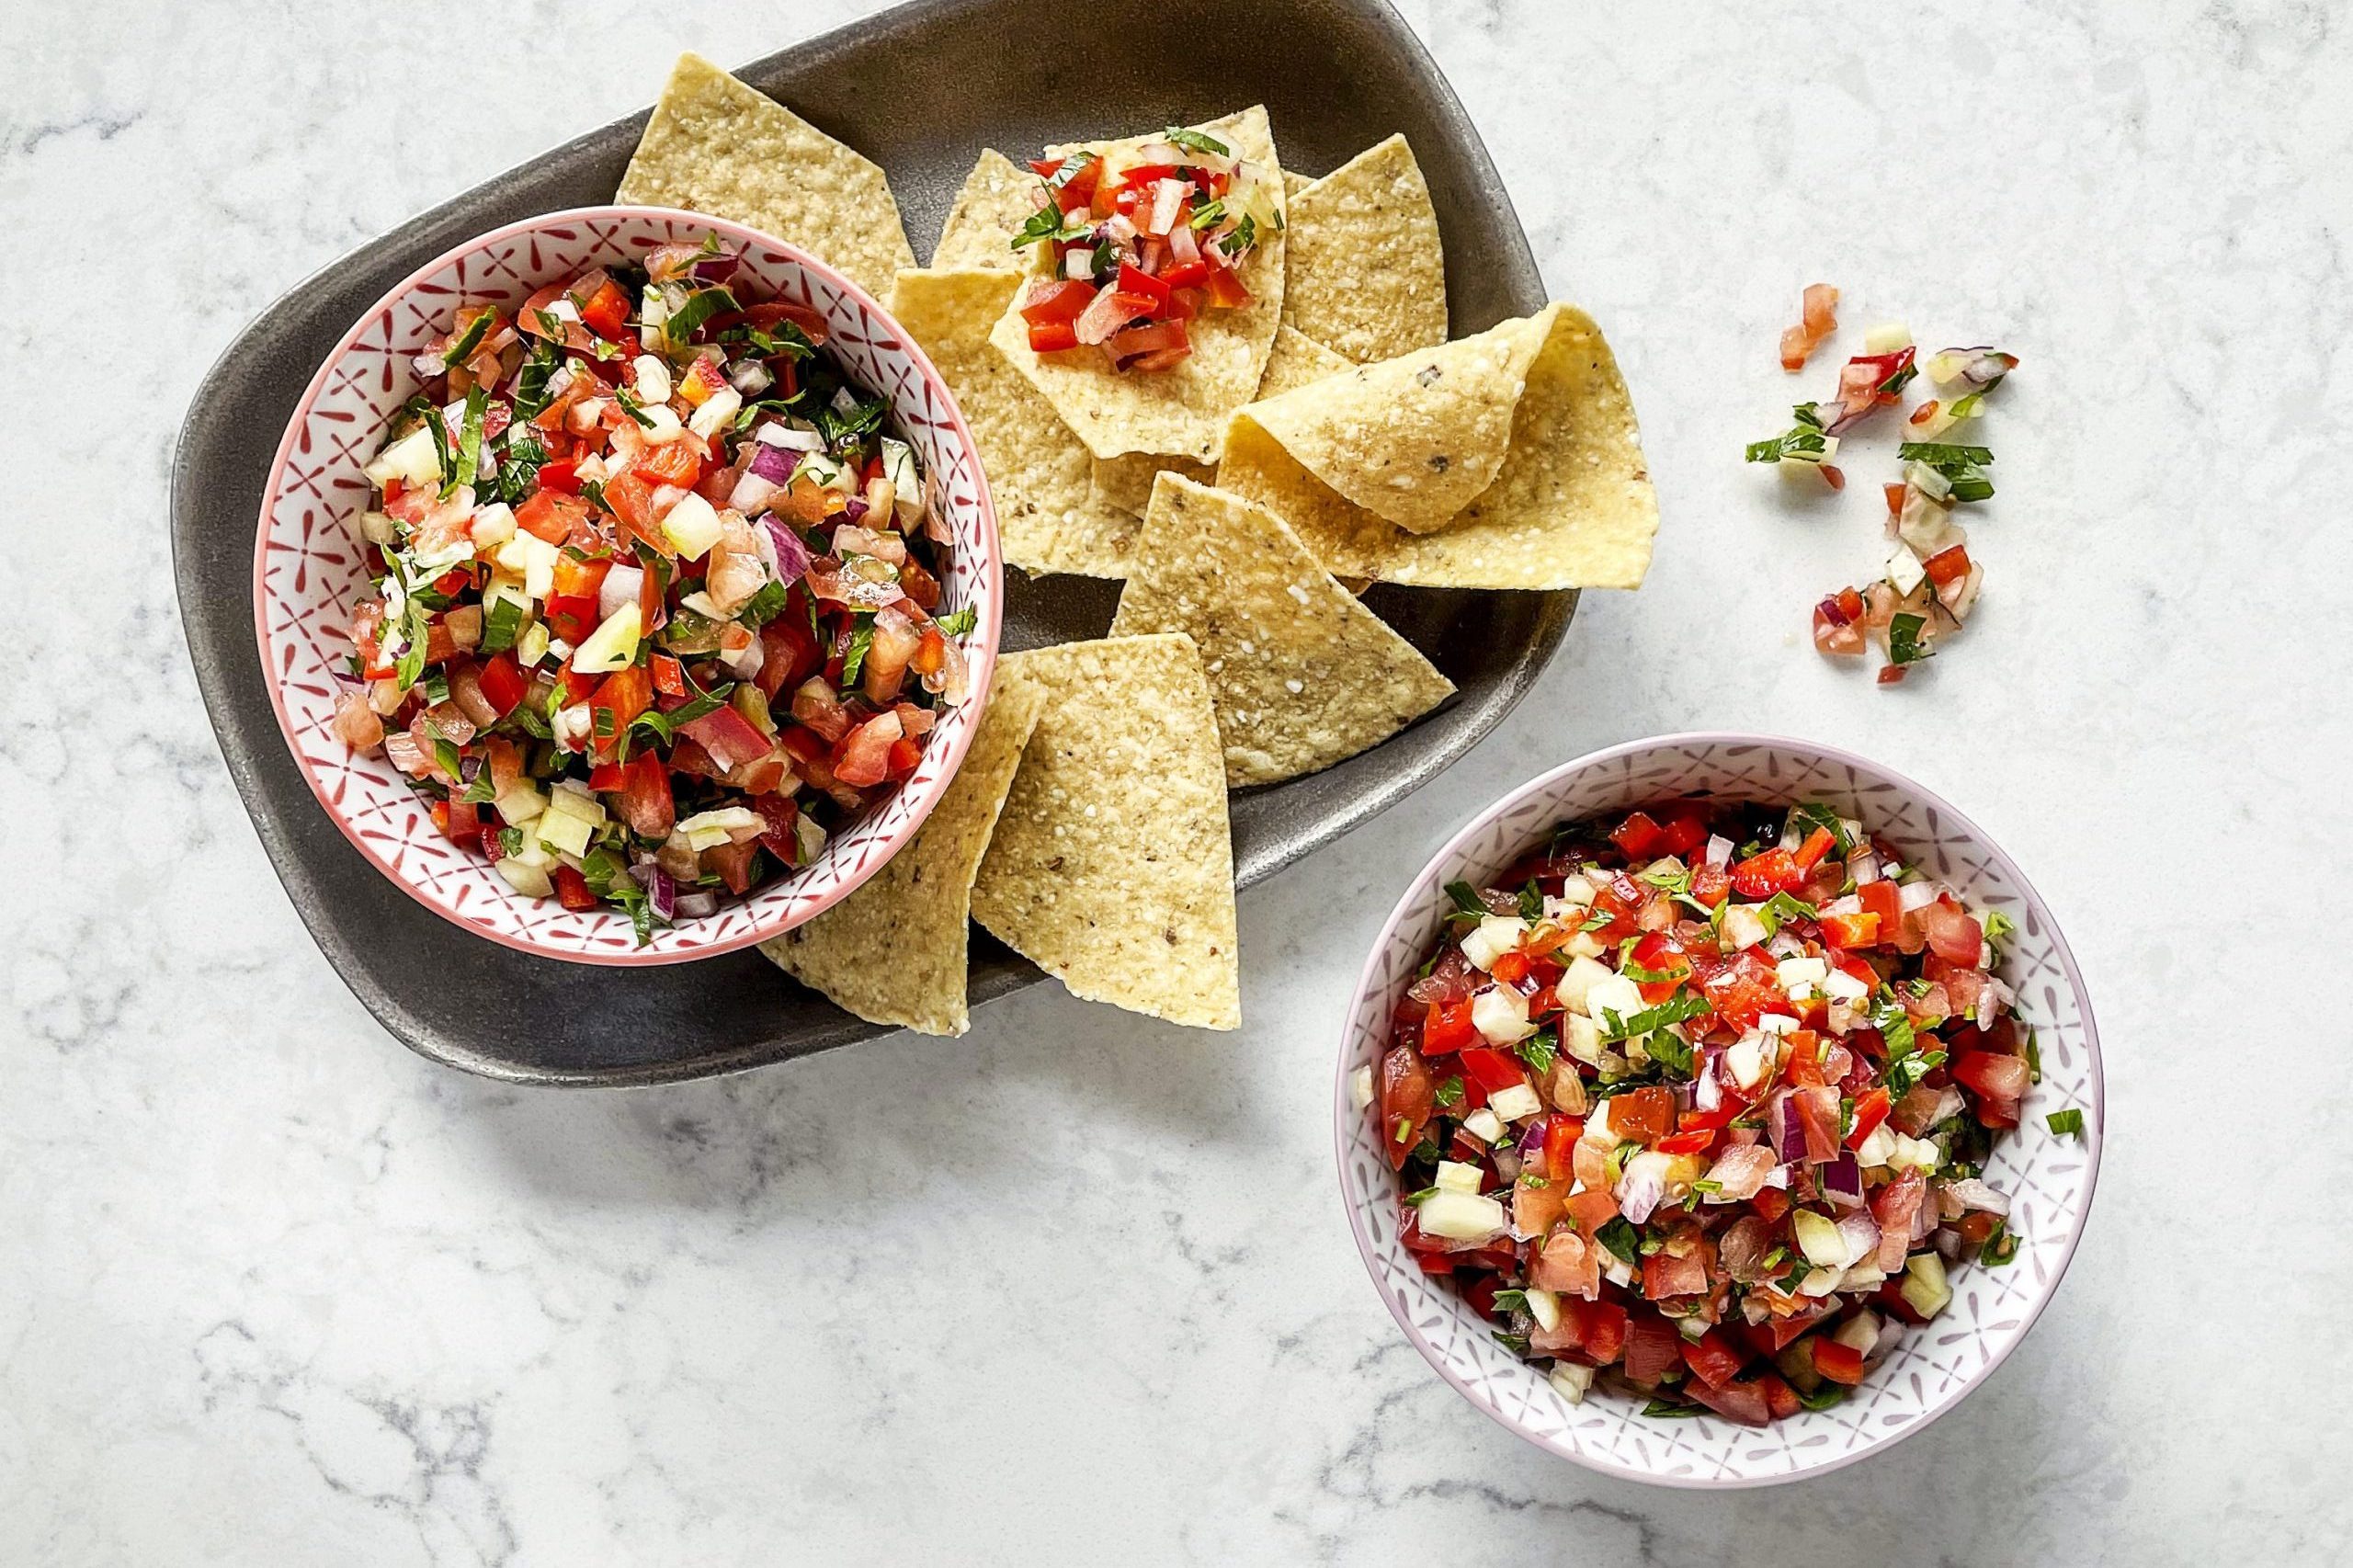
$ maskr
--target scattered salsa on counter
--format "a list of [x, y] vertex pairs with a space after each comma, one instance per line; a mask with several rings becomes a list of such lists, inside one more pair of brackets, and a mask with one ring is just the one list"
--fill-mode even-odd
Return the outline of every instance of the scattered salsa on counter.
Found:
[[1031, 162], [1043, 184], [1041, 205], [1011, 242], [1017, 251], [1041, 243], [1051, 249], [1050, 275], [1029, 283], [1020, 305], [1031, 349], [1040, 353], [1097, 347], [1117, 370], [1156, 371], [1173, 369], [1192, 353], [1187, 324], [1206, 310], [1245, 307], [1253, 298], [1236, 273], [1265, 233], [1280, 228], [1280, 210], [1267, 192], [1275, 174], [1235, 157], [1228, 144], [1200, 131], [1170, 128], [1155, 142]]
[[1650, 1416], [1714, 1414], [1753, 1426], [1838, 1403], [1913, 1325], [1932, 1320], [1950, 1299], [1950, 1267], [2009, 1262], [2008, 1199], [1982, 1179], [1986, 1157], [2039, 1077], [2034, 1039], [2012, 1016], [2013, 992], [1995, 975], [2009, 922], [1976, 912], [1829, 808], [1673, 801], [1598, 821], [1566, 825], [1485, 889], [1457, 881], [1447, 932], [1396, 1010], [1392, 1044], [1355, 1085], [1400, 1173], [1404, 1241], [1428, 1274], [1449, 1276], [1512, 1351], [1550, 1365], [1554, 1386], [1579, 1400], [1597, 1378], [1643, 1399]]
[[620, 909], [645, 942], [654, 927], [704, 916], [779, 870], [808, 864], [835, 832], [913, 772], [938, 712], [963, 696], [965, 615], [939, 614], [947, 531], [912, 449], [892, 434], [887, 402], [849, 382], [825, 353], [824, 318], [791, 302], [756, 301], [735, 280], [741, 257], [712, 238], [538, 290], [515, 311], [486, 303], [459, 306], [446, 335], [413, 365], [423, 381], [365, 469], [377, 500], [360, 522], [376, 591], [348, 626], [354, 651], [334, 727], [356, 753], [385, 755], [424, 797], [450, 841], [489, 858], [512, 889], [577, 910]]

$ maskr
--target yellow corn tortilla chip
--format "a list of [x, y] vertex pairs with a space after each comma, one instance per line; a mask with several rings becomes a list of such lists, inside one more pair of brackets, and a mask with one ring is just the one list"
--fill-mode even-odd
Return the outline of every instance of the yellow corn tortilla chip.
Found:
[[959, 192], [930, 262], [932, 268], [984, 267], [1026, 270], [1029, 259], [1012, 248], [1011, 241], [1041, 201], [1041, 185], [1036, 176], [993, 149], [984, 149]]
[[1259, 386], [1256, 401], [1267, 400], [1307, 384], [1355, 368], [1353, 361], [1286, 322], [1279, 328], [1274, 346]]
[[968, 932], [972, 886], [1023, 753], [1045, 704], [1045, 691], [1033, 682], [997, 691], [956, 775], [913, 840], [843, 901], [814, 919], [761, 946], [761, 951], [789, 973], [862, 1019], [936, 1035], [961, 1035], [967, 1031]]
[[[1639, 586], [1647, 570], [1658, 518], [1631, 403], [1606, 340], [1588, 317], [1573, 307], [1557, 303], [1524, 322], [1506, 323], [1483, 336], [1505, 344], [1457, 357], [1458, 343], [1350, 372], [1238, 412], [1230, 426], [1218, 483], [1282, 516], [1326, 568], [1337, 574], [1421, 585], [1514, 589]], [[1428, 425], [1429, 417], [1470, 409], [1466, 424], [1486, 440], [1497, 404], [1507, 407], [1509, 436], [1500, 458], [1474, 452], [1495, 477], [1437, 532], [1410, 533], [1354, 502], [1327, 477], [1336, 468], [1358, 492], [1379, 481], [1384, 460], [1398, 452], [1451, 457], [1470, 450]], [[1440, 376], [1483, 375], [1490, 386], [1469, 398], [1425, 399], [1422, 374], [1435, 364]], [[1277, 430], [1301, 436], [1320, 467], [1304, 462]], [[1328, 423], [1315, 417], [1322, 403], [1336, 404]], [[1343, 438], [1372, 444], [1350, 449]]]
[[1282, 180], [1287, 198], [1295, 199], [1298, 194], [1314, 182], [1313, 177], [1287, 169], [1283, 172]]
[[[1176, 457], [1131, 452], [1112, 459], [1093, 459], [1090, 491], [1096, 505], [1142, 517], [1150, 505], [1154, 480], [1165, 471], [1207, 484], [1214, 482], [1215, 465]], [[1354, 367], [1352, 362], [1285, 324], [1279, 328], [1272, 351], [1262, 376], [1258, 396], [1263, 399]]]
[[1210, 694], [1194, 643], [1181, 633], [1076, 642], [1004, 656], [997, 666], [1000, 686], [1033, 681], [1047, 691], [1047, 706], [1029, 744], [974, 884], [972, 912], [983, 927], [1057, 977], [1076, 995], [1195, 1027], [1231, 1029], [1240, 1022], [1236, 922], [1224, 771]]
[[1114, 459], [1093, 459], [1091, 480], [1093, 496], [1098, 505], [1115, 508], [1141, 519], [1149, 506], [1154, 482], [1162, 472], [1175, 472], [1204, 483], [1213, 481], [1215, 464], [1195, 462], [1187, 459], [1133, 452]]
[[1283, 319], [1357, 363], [1377, 362], [1446, 341], [1448, 325], [1444, 259], [1438, 222], [1426, 180], [1404, 137], [1395, 134], [1294, 195], [1290, 213]]
[[1442, 702], [1455, 688], [1425, 657], [1322, 568], [1290, 526], [1263, 507], [1171, 473], [1159, 477], [1109, 635], [1183, 631], [1198, 644], [1217, 716], [1229, 788], [1270, 783], [1319, 770], [1375, 745]]
[[[1108, 459], [1134, 451], [1177, 456], [1203, 463], [1215, 462], [1228, 415], [1255, 397], [1280, 321], [1285, 275], [1285, 233], [1261, 228], [1257, 244], [1237, 270], [1253, 301], [1238, 310], [1206, 310], [1188, 323], [1191, 353], [1173, 370], [1117, 372], [1099, 351], [1086, 347], [1042, 356], [1031, 350], [1017, 301], [1009, 303], [992, 336], [998, 348], [1043, 394], [1095, 456]], [[1196, 127], [1228, 146], [1235, 156], [1261, 168], [1273, 185], [1266, 200], [1280, 209], [1279, 165], [1266, 111], [1256, 107]], [[1138, 146], [1161, 139], [1154, 133], [1111, 142], [1084, 144], [1087, 153]], [[1029, 276], [1042, 277], [1051, 252], [1035, 261]], [[1049, 156], [1082, 149], [1056, 146]]]
[[617, 201], [699, 210], [745, 224], [805, 249], [878, 298], [888, 292], [895, 270], [915, 265], [896, 204], [880, 166], [810, 125], [789, 109], [692, 52], [680, 55], [617, 192]]
[[893, 280], [891, 312], [926, 353], [946, 380], [974, 435], [998, 519], [1005, 558], [1030, 572], [1124, 577], [1139, 521], [1134, 516], [1098, 505], [1090, 494], [1090, 456], [1030, 383], [1015, 370], [988, 341], [988, 335], [1020, 278], [1015, 272], [991, 267], [953, 270], [904, 270]]

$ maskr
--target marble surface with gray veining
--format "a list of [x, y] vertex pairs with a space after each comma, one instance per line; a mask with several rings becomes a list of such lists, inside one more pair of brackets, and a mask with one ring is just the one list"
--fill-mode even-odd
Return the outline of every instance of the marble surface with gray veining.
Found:
[[[635, 1093], [519, 1093], [439, 1070], [400, 1049], [345, 992], [279, 892], [221, 764], [189, 672], [169, 576], [164, 489], [172, 434], [211, 358], [278, 291], [413, 213], [652, 97], [676, 48], [745, 60], [878, 8], [845, 0], [294, 5], [261, 0], [25, 1], [0, 51], [0, 844], [13, 919], [0, 969], [0, 1562], [12, 1565], [922, 1562], [2326, 1563], [2351, 1551], [2345, 960], [2347, 506], [2353, 506], [2353, 17], [2327, 3], [2041, 0], [1956, 7], [1419, 2], [1409, 9], [1488, 141], [1554, 289], [1604, 323], [1636, 394], [1665, 521], [1644, 591], [1590, 597], [1542, 685], [1497, 733], [1416, 799], [1243, 899], [1245, 1029], [1192, 1035], [1037, 989], [983, 1012], [961, 1041], [896, 1037], [738, 1079]], [[2086, 971], [2109, 1049], [2110, 1128], [2102, 1191], [2070, 1278], [2025, 1346], [1957, 1412], [1886, 1454], [1823, 1481], [1741, 1495], [1655, 1492], [1566, 1467], [1487, 1424], [1425, 1369], [1364, 1280], [1337, 1204], [1326, 1109], [1338, 1009], [1403, 876], [1482, 801], [1552, 762], [1639, 733], [1695, 726], [1773, 729], [1858, 744], [1960, 802], [2010, 848], [2056, 907]], [[1811, 279], [1844, 287], [1842, 356], [1872, 320], [1905, 318], [1926, 343], [1998, 341], [2025, 358], [1986, 424], [2002, 494], [1971, 520], [1990, 585], [1967, 637], [1899, 690], [1810, 652], [1805, 607], [1876, 560], [1885, 436], [1856, 442], [1844, 501], [1742, 465], [1738, 452], [1832, 379], [1779, 372], [1773, 341]], [[528, 59], [537, 90], [477, 89], [460, 50]]]

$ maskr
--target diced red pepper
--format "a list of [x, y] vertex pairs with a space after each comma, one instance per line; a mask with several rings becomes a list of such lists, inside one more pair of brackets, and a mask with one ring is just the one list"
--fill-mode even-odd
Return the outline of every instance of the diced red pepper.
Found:
[[597, 908], [600, 902], [579, 871], [569, 866], [560, 863], [551, 869], [551, 876], [558, 900], [564, 909], [575, 912], [587, 912]]
[[1051, 353], [1074, 349], [1079, 347], [1074, 328], [1068, 323], [1033, 324], [1028, 326], [1029, 344], [1032, 351], [1038, 353]]
[[1711, 1387], [1721, 1387], [1732, 1381], [1749, 1359], [1721, 1328], [1711, 1328], [1697, 1341], [1684, 1341], [1680, 1353], [1694, 1375]]
[[1854, 1101], [1853, 1125], [1845, 1142], [1849, 1149], [1859, 1149], [1887, 1119], [1891, 1108], [1891, 1097], [1885, 1086], [1874, 1086]]
[[1824, 1335], [1813, 1342], [1814, 1370], [1826, 1380], [1850, 1387], [1861, 1383], [1864, 1373], [1864, 1357], [1861, 1351]]
[[[1461, 1061], [1466, 1072], [1490, 1095], [1510, 1086], [1525, 1084], [1526, 1080], [1522, 1067], [1515, 1057], [1495, 1049], [1482, 1046], [1465, 1048], [1461, 1052]], [[1613, 1116], [1612, 1128], [1618, 1126]]]
[[1423, 1032], [1422, 1051], [1428, 1055], [1449, 1054], [1473, 1043], [1480, 1038], [1472, 1021], [1472, 1003], [1467, 998], [1451, 1005], [1432, 1004]]
[[1637, 811], [1629, 815], [1608, 837], [1631, 860], [1645, 860], [1652, 858], [1660, 841], [1661, 832], [1657, 824], [1644, 812]]

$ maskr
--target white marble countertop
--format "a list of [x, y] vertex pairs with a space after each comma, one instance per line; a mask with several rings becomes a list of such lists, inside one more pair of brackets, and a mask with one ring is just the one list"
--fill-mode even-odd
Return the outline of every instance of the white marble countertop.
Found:
[[[876, 7], [835, 0], [286, 6], [257, 0], [36, 7], [0, 64], [0, 210], [12, 262], [0, 330], [0, 590], [12, 651], [0, 693], [0, 840], [17, 879], [0, 1010], [0, 1561], [10, 1564], [1246, 1562], [1899, 1564], [2343, 1561], [2352, 1244], [2324, 1206], [2340, 1195], [2347, 1031], [2335, 985], [2348, 722], [2345, 507], [2353, 486], [2352, 32], [2325, 6], [2170, 1], [1790, 10], [1425, 0], [1411, 9], [1490, 143], [1555, 290], [1604, 322], [1634, 388], [1665, 517], [1656, 568], [1640, 597], [1592, 595], [1543, 684], [1496, 735], [1413, 801], [1244, 898], [1245, 1029], [1188, 1035], [1039, 989], [985, 1011], [961, 1042], [899, 1037], [729, 1081], [631, 1093], [518, 1093], [438, 1069], [404, 1051], [346, 994], [281, 895], [221, 765], [186, 661], [168, 572], [164, 490], [170, 439], [199, 377], [236, 329], [288, 284], [419, 210], [652, 97], [675, 48], [745, 60]], [[2016, 854], [2065, 921], [2106, 1027], [2113, 1136], [2089, 1235], [2056, 1302], [2025, 1346], [1963, 1407], [1883, 1457], [1813, 1483], [1732, 1496], [1654, 1492], [1571, 1469], [1490, 1426], [1425, 1370], [1365, 1282], [1338, 1210], [1325, 1109], [1337, 1009], [1403, 875], [1481, 802], [1551, 763], [1633, 734], [1710, 725], [1779, 730], [1857, 744], [1959, 801]], [[1988, 423], [2003, 493], [1972, 523], [1991, 575], [1982, 619], [1918, 681], [1889, 691], [1808, 650], [1804, 607], [1874, 558], [1870, 500], [1819, 505], [1738, 460], [1798, 395], [1771, 356], [1802, 283], [1840, 282], [1848, 325], [1904, 316], [1927, 343], [2000, 341], [2026, 358]], [[563, 95], [467, 93], [456, 45], [518, 51]]]

